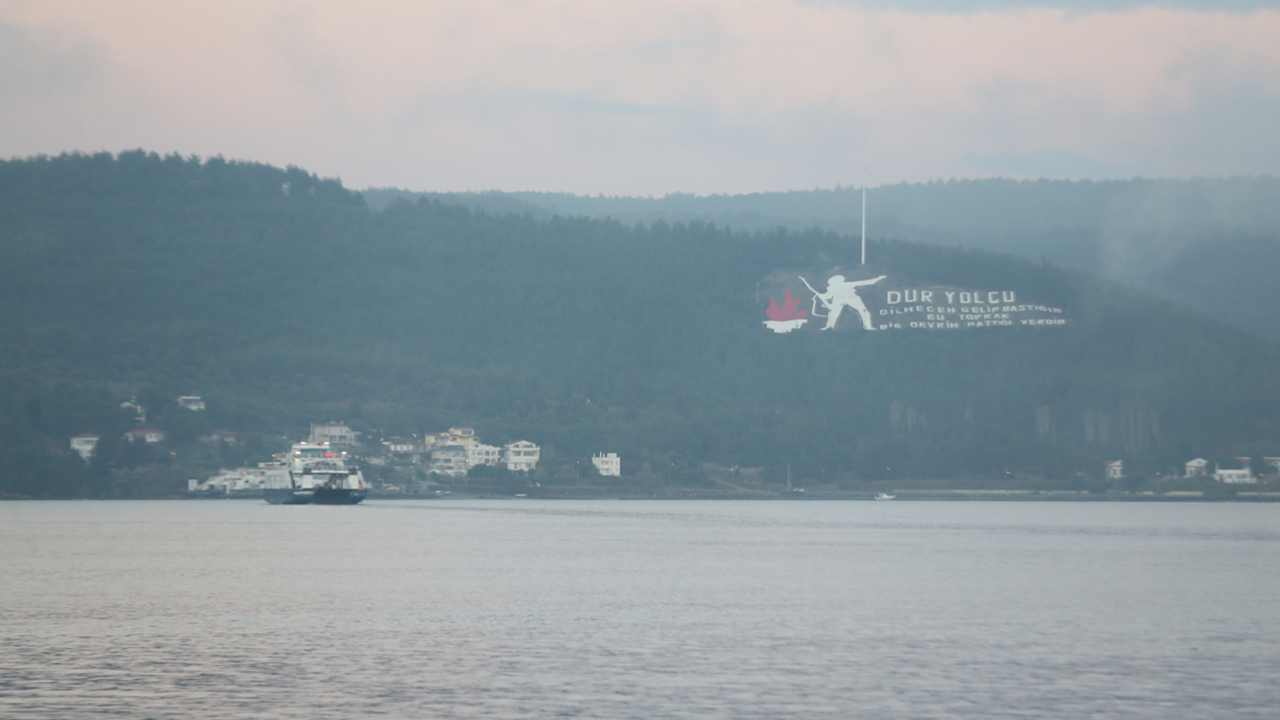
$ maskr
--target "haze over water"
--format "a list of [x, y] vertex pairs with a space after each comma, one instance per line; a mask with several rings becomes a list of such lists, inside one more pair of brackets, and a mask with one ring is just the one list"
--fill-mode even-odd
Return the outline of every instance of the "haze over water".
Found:
[[14, 502], [0, 504], [0, 716], [16, 718], [94, 717], [536, 717], [666, 718], [885, 717], [1273, 717], [1279, 698], [1280, 626], [1273, 620], [1280, 579], [1280, 507], [1272, 504], [516, 501], [371, 501], [359, 507], [281, 507], [246, 501]]

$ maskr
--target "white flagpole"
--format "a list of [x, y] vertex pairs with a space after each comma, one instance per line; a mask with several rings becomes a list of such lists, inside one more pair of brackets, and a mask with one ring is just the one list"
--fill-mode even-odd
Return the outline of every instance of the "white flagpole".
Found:
[[864, 168], [864, 178], [862, 190], [862, 218], [861, 241], [861, 264], [866, 265], [866, 198], [865, 175], [865, 166]]

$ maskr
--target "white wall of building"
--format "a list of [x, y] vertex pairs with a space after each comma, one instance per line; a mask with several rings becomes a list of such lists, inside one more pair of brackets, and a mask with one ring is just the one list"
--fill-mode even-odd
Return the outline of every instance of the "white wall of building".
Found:
[[1257, 479], [1249, 469], [1217, 469], [1213, 475], [1214, 479], [1220, 482], [1231, 484], [1253, 484], [1257, 482]]
[[357, 434], [342, 423], [311, 424], [311, 432], [309, 442], [314, 443], [328, 443], [333, 447], [351, 447], [357, 443]]
[[74, 437], [70, 439], [70, 447], [72, 451], [77, 452], [87, 462], [94, 453], [99, 440], [99, 436], [90, 434], [85, 434]]
[[475, 467], [481, 465], [497, 466], [501, 462], [502, 450], [494, 446], [482, 444], [475, 444], [473, 445], [466, 445], [467, 461], [468, 467]]
[[448, 445], [435, 448], [431, 454], [430, 471], [441, 475], [454, 476], [461, 476], [466, 474], [468, 468], [466, 447], [459, 445]]
[[600, 453], [593, 456], [592, 461], [593, 465], [597, 468], [600, 474], [604, 476], [621, 476], [621, 463], [620, 459], [616, 453]]
[[193, 411], [202, 411], [206, 409], [206, 404], [200, 396], [182, 396], [177, 399], [178, 406]]
[[503, 460], [506, 464], [509, 471], [532, 471], [536, 469], [537, 463], [540, 459], [540, 446], [525, 440], [518, 440], [506, 444], [503, 449]]

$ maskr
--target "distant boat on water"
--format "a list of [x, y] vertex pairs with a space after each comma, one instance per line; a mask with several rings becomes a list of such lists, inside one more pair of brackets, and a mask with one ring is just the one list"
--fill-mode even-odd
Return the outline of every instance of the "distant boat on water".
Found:
[[875, 500], [892, 500], [896, 498], [896, 496], [891, 494], [883, 493], [884, 492], [875, 494]]

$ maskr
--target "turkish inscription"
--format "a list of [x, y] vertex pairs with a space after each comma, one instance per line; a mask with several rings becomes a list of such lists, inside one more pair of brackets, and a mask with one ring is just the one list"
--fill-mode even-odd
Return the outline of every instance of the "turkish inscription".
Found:
[[926, 284], [901, 275], [862, 267], [851, 270], [833, 269], [827, 271], [807, 272], [778, 270], [763, 279], [758, 290], [765, 314], [764, 327], [774, 332], [847, 330], [878, 331], [909, 329], [939, 331], [1008, 326], [1063, 326], [1072, 321], [1062, 308], [1009, 289], [980, 289]]

